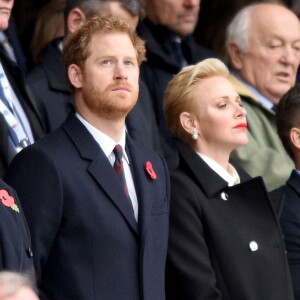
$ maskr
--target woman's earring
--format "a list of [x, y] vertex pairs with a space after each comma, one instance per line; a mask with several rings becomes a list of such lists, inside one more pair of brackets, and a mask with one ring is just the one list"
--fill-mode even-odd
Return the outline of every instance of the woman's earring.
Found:
[[192, 134], [192, 139], [196, 141], [198, 138], [198, 134], [195, 130]]

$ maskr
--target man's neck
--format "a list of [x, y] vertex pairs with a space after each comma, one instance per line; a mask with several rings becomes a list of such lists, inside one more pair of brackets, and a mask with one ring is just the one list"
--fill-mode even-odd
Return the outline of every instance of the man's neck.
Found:
[[109, 118], [105, 118], [94, 115], [89, 114], [85, 114], [81, 112], [77, 112], [85, 121], [94, 127], [98, 130], [105, 134], [115, 141], [118, 142], [120, 139], [124, 131], [125, 125], [125, 117], [117, 120]]

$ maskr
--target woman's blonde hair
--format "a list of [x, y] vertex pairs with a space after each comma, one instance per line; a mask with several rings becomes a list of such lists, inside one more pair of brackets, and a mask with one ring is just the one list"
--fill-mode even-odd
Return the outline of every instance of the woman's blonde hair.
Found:
[[215, 76], [221, 76], [227, 78], [229, 77], [229, 71], [225, 64], [218, 59], [211, 58], [202, 61], [196, 64], [185, 67], [177, 74], [173, 78], [169, 83], [165, 92], [163, 107], [166, 119], [169, 127], [174, 134], [180, 139], [185, 139], [187, 135], [186, 131], [182, 127], [180, 121], [180, 114], [183, 112], [193, 113], [196, 117], [198, 114], [198, 99], [193, 94], [195, 85], [200, 83], [206, 79]]

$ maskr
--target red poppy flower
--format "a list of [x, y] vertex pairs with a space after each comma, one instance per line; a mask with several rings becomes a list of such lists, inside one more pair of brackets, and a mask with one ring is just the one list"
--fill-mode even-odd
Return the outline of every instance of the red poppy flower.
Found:
[[1, 191], [0, 189], [0, 199], [2, 202], [2, 204], [13, 209], [14, 211], [19, 212], [19, 208], [18, 207], [15, 203], [15, 199], [11, 196], [10, 196], [6, 190], [2, 189]]
[[149, 162], [146, 162], [146, 170], [151, 179], [155, 180], [156, 178], [157, 180], [157, 176], [154, 170], [153, 169], [151, 162], [147, 161]]

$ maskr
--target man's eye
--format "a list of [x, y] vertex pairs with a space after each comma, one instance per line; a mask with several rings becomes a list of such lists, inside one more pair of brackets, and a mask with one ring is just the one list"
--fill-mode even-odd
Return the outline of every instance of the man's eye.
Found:
[[269, 45], [270, 50], [271, 49], [275, 49], [281, 47], [281, 45], [277, 44], [273, 44]]
[[133, 66], [133, 62], [131, 61], [125, 61], [125, 65], [129, 66]]
[[112, 62], [109, 60], [105, 60], [101, 62], [103, 63], [101, 64], [106, 65], [108, 65]]

